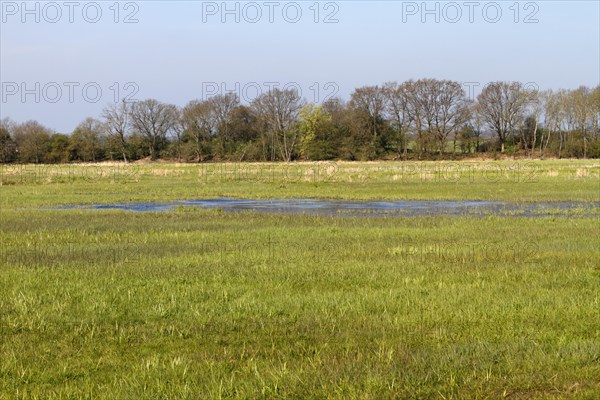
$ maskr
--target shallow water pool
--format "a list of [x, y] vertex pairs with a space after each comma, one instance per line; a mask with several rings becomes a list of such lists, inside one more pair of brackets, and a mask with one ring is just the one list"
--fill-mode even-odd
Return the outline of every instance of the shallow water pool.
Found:
[[334, 200], [322, 199], [236, 199], [221, 198], [217, 199], [188, 200], [152, 203], [145, 202], [75, 206], [67, 206], [62, 209], [81, 209], [104, 210], [114, 209], [138, 212], [160, 212], [169, 211], [182, 207], [194, 207], [206, 209], [219, 209], [232, 212], [251, 211], [273, 213], [296, 214], [334, 215], [345, 216], [371, 216], [375, 217], [390, 216], [483, 216], [490, 215], [536, 217], [551, 216], [600, 216], [600, 203], [560, 202], [521, 203], [487, 201], [415, 200], [385, 201]]

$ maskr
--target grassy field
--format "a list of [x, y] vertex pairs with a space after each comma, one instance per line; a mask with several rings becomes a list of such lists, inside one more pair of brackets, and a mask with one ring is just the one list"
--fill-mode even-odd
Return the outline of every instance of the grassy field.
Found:
[[445, 199], [498, 200], [532, 202], [541, 201], [600, 201], [600, 160], [511, 161], [425, 162], [368, 162], [364, 163], [336, 162], [281, 164], [266, 163], [244, 164], [153, 164], [41, 165], [0, 165], [0, 182], [3, 186], [1, 204], [5, 207], [32, 207], [43, 205], [85, 204], [130, 201], [156, 201], [224, 197], [251, 198], [304, 198], [308, 197], [354, 199]]
[[146, 213], [100, 210], [49, 210], [59, 205], [226, 197], [255, 198], [316, 197], [355, 199], [479, 199], [517, 201], [600, 201], [600, 164], [596, 161], [561, 160], [440, 163], [351, 163], [219, 165], [164, 164], [67, 166], [4, 166], [1, 171], [0, 368], [0, 399], [33, 398], [175, 399], [226, 398], [591, 399], [600, 399], [600, 220], [581, 216], [539, 218], [501, 217], [434, 217], [384, 218], [268, 215], [255, 213], [231, 214], [216, 210], [180, 209], [170, 212]]

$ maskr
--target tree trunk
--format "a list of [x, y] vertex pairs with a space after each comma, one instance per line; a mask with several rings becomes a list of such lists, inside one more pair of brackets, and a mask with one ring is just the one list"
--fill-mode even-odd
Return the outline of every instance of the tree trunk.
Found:
[[537, 135], [538, 125], [537, 118], [534, 120], [536, 120], [533, 133], [533, 138], [531, 147], [530, 158], [532, 158], [535, 150], [535, 146], [537, 141]]
[[563, 143], [563, 134], [561, 131], [560, 135], [559, 146], [558, 157], [560, 160], [562, 151]]
[[[452, 156], [453, 160], [455, 158], [456, 150], [456, 133], [454, 134], [453, 143], [453, 152]], [[470, 142], [469, 144], [469, 153], [470, 151]]]

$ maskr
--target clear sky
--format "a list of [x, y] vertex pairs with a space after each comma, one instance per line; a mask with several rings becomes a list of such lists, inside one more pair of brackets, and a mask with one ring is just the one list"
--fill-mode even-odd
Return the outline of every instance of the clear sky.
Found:
[[118, 2], [113, 1], [27, 2], [25, 10], [22, 1], [2, 1], [0, 76], [2, 82], [1, 115], [20, 122], [33, 118], [60, 132], [68, 133], [87, 116], [99, 117], [105, 104], [116, 100], [154, 98], [182, 106], [192, 99], [199, 99], [228, 90], [235, 90], [243, 100], [250, 100], [271, 86], [298, 87], [308, 101], [321, 101], [334, 93], [346, 99], [355, 87], [421, 78], [451, 79], [463, 83], [467, 91], [497, 80], [518, 80], [541, 88], [574, 88], [582, 85], [595, 86], [600, 83], [600, 6], [598, 1], [488, 1], [423, 2], [379, 1], [267, 1], [254, 2], [156, 1]]

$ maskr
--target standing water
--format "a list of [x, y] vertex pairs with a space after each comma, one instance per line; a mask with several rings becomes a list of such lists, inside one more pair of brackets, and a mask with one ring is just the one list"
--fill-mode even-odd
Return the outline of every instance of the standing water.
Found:
[[553, 216], [568, 215], [595, 216], [600, 215], [600, 203], [566, 202], [521, 203], [488, 201], [428, 200], [372, 201], [315, 199], [223, 199], [189, 200], [160, 203], [126, 203], [68, 207], [64, 208], [76, 208], [102, 210], [113, 209], [142, 212], [152, 212], [167, 211], [182, 207], [194, 207], [206, 209], [219, 209], [232, 212], [247, 211], [274, 213], [355, 216], [481, 216], [489, 215], [534, 217], [539, 216]]

